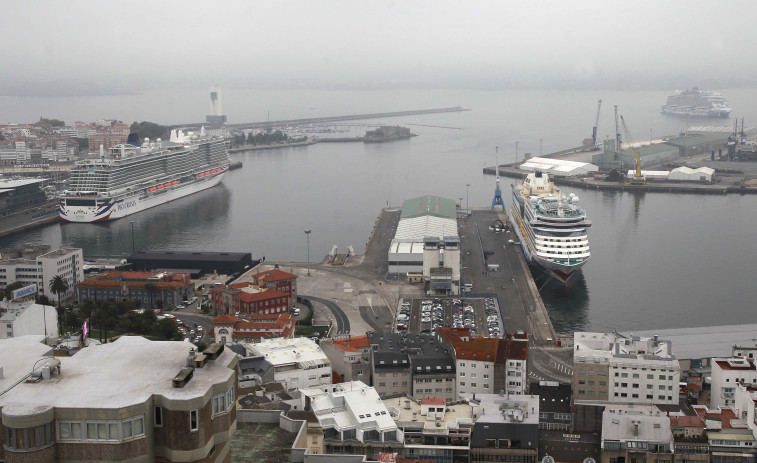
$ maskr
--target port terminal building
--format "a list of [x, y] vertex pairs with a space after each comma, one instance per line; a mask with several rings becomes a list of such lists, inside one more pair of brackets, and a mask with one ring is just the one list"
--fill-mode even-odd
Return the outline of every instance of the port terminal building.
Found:
[[457, 216], [457, 208], [454, 200], [431, 195], [406, 200], [403, 205], [395, 236], [390, 245], [388, 253], [388, 274], [408, 278], [421, 275], [428, 294], [449, 295], [460, 293], [460, 239], [458, 235]]
[[220, 252], [139, 251], [129, 256], [127, 260], [131, 264], [133, 269], [150, 270], [181, 271], [181, 273], [190, 273], [194, 277], [204, 274], [210, 274], [214, 273], [230, 275], [240, 273], [244, 270], [260, 263], [260, 260], [253, 260], [250, 253]]

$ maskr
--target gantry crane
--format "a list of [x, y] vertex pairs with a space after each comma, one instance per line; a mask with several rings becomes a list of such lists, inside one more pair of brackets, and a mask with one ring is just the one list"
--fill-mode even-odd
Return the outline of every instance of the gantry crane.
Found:
[[[629, 183], [632, 185], [645, 185], [646, 183], [645, 177], [643, 175], [641, 169], [640, 154], [637, 147], [635, 150], [636, 157], [635, 164], [635, 172], [634, 176], [630, 179]], [[629, 149], [633, 149], [632, 139], [628, 130], [627, 125], [622, 115], [620, 117], [629, 148]]]
[[598, 99], [598, 105], [596, 117], [594, 127], [593, 125], [592, 138], [592, 143], [596, 148], [597, 141], [598, 121], [599, 123], [600, 111], [602, 102], [601, 98], [599, 101]]

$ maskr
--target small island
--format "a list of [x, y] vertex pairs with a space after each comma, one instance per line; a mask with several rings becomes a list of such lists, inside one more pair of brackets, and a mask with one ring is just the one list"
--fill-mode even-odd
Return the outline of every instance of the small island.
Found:
[[367, 131], [364, 138], [364, 143], [378, 143], [406, 139], [416, 136], [416, 134], [411, 133], [409, 129], [405, 127], [395, 126], [381, 126], [376, 129]]

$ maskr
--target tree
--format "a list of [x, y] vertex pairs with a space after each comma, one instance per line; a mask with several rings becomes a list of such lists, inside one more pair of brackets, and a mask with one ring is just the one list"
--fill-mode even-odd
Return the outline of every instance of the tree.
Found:
[[145, 289], [148, 293], [149, 301], [149, 306], [152, 310], [153, 306], [153, 293], [157, 290], [157, 286], [155, 283], [149, 282], [145, 284]]
[[67, 292], [69, 288], [68, 282], [60, 275], [56, 275], [50, 280], [49, 285], [49, 290], [53, 293], [57, 294], [58, 298], [58, 310], [57, 308], [59, 318], [58, 323], [60, 328], [61, 322], [61, 294]]
[[21, 282], [14, 282], [8, 285], [7, 285], [4, 291], [4, 293], [5, 299], [10, 300], [12, 296], [12, 292], [25, 286], [25, 284]]

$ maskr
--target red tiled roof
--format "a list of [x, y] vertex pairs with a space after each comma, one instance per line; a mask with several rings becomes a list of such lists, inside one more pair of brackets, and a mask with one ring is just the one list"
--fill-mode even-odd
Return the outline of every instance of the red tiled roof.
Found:
[[753, 363], [749, 361], [745, 360], [743, 365], [732, 365], [726, 360], [716, 360], [716, 362], [720, 367], [721, 369], [726, 370], [753, 370], [757, 369]]
[[297, 278], [297, 275], [282, 271], [278, 269], [272, 269], [267, 271], [252, 275], [252, 277], [257, 279], [271, 282], [275, 281], [295, 279]]
[[421, 405], [446, 405], [446, 400], [444, 399], [432, 398], [424, 398], [422, 399], [421, 400]]
[[235, 323], [238, 319], [236, 316], [232, 315], [222, 315], [214, 318], [213, 321], [214, 324], [231, 324]]
[[330, 341], [334, 346], [346, 352], [360, 352], [360, 348], [366, 348], [370, 346], [369, 338], [365, 335], [360, 336], [354, 336], [350, 338], [341, 338]]
[[697, 427], [702, 428], [705, 426], [704, 421], [701, 416], [669, 416], [671, 427]]
[[121, 277], [124, 279], [134, 280], [139, 279], [147, 279], [154, 275], [152, 272], [146, 272], [126, 271], [121, 273]]
[[527, 340], [517, 340], [509, 336], [505, 339], [477, 337], [470, 337], [470, 330], [466, 328], [460, 328], [438, 327], [437, 332], [451, 343], [455, 351], [457, 359], [467, 359], [481, 361], [490, 361], [498, 364], [502, 364], [508, 359], [515, 359], [526, 360], [528, 351], [528, 344]]

